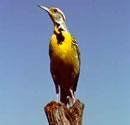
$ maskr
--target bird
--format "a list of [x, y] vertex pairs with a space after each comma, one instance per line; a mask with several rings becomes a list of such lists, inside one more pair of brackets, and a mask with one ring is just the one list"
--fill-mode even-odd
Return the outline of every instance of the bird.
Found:
[[66, 105], [69, 103], [69, 99], [72, 99], [74, 103], [75, 99], [75, 95], [74, 95], [76, 90], [80, 72], [80, 51], [77, 43], [75, 39], [69, 31], [66, 24], [66, 19], [64, 14], [62, 10], [56, 7], [48, 7], [41, 5], [39, 5], [39, 7], [47, 12], [52, 21], [54, 25], [54, 30], [50, 40], [49, 47], [50, 65], [50, 70], [54, 83], [56, 91], [56, 94], [60, 95], [60, 101]]

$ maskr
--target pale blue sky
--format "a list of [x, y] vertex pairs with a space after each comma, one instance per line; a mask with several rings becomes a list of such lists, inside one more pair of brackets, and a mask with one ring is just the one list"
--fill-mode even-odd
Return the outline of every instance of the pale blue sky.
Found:
[[63, 1], [59, 0], [51, 2], [42, 0], [1, 0], [0, 5], [0, 125], [48, 125], [45, 115], [43, 111], [43, 106], [52, 100], [56, 98], [55, 90], [49, 70], [48, 44], [53, 30], [53, 26], [51, 21], [46, 13], [37, 7], [38, 3], [49, 6], [55, 6], [61, 8], [64, 12], [66, 16], [68, 26], [70, 31], [76, 38], [79, 44], [81, 52], [81, 71], [80, 78], [76, 94], [77, 97], [85, 103], [84, 121], [84, 125], [130, 125], [130, 0], [81, 0], [77, 1], [73, 0]]

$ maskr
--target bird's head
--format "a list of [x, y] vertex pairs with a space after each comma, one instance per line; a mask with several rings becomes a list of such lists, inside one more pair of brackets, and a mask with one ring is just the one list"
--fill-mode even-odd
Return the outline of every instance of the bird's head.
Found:
[[63, 12], [58, 8], [54, 7], [50, 7], [50, 8], [40, 5], [39, 6], [40, 8], [46, 11], [49, 15], [54, 24], [54, 26], [56, 26], [64, 30], [67, 30], [65, 22], [65, 16]]

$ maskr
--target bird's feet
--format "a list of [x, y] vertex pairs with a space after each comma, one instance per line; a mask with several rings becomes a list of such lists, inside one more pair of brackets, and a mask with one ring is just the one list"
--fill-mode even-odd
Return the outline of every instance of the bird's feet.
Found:
[[76, 101], [76, 99], [72, 90], [70, 88], [71, 97], [69, 96], [67, 96], [68, 102], [68, 107], [72, 107]]
[[60, 101], [60, 97], [58, 92], [56, 95], [56, 102], [58, 103]]
[[70, 88], [71, 98], [72, 96], [73, 105], [76, 101], [76, 99], [72, 90]]

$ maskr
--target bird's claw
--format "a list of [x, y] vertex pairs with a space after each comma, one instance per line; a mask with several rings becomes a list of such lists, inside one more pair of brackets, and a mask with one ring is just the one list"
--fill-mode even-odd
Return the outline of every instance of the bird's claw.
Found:
[[76, 98], [75, 98], [73, 93], [71, 89], [70, 88], [71, 97], [69, 96], [67, 96], [68, 102], [68, 106], [71, 107], [75, 104], [76, 100]]

